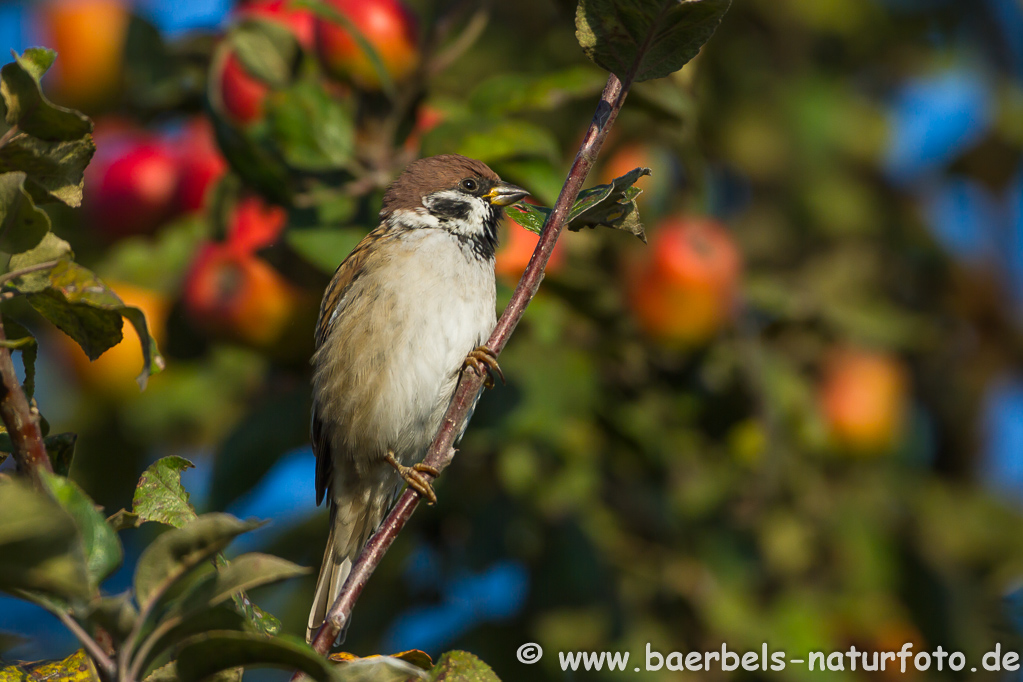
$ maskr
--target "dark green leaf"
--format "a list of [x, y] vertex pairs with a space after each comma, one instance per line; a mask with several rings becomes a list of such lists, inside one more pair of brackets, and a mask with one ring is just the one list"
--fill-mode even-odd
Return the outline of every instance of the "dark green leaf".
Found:
[[154, 632], [156, 639], [149, 645], [149, 651], [143, 663], [143, 670], [147, 669], [164, 654], [183, 641], [196, 635], [216, 631], [243, 631], [248, 621], [234, 609], [228, 606], [218, 606], [207, 610], [188, 615], [178, 623], [162, 634]]
[[732, 0], [579, 0], [576, 14], [576, 36], [586, 55], [598, 65], [619, 77], [623, 82], [647, 80], [666, 76], [680, 69], [694, 57], [713, 34], [730, 5]]
[[233, 596], [232, 601], [235, 611], [243, 616], [247, 621], [251, 630], [267, 636], [275, 636], [281, 632], [281, 622], [276, 616], [263, 610], [248, 598], [247, 594], [241, 593]]
[[82, 540], [90, 584], [94, 593], [98, 593], [99, 586], [120, 564], [123, 558], [123, 551], [116, 533], [108, 524], [93, 502], [75, 482], [61, 476], [45, 474], [44, 479], [51, 493], [74, 520]]
[[92, 601], [86, 614], [87, 618], [103, 628], [118, 642], [123, 642], [130, 634], [139, 615], [130, 592], [125, 592], [114, 596], [104, 596]]
[[493, 670], [476, 656], [468, 652], [456, 650], [444, 653], [430, 672], [429, 681], [434, 682], [501, 682]]
[[69, 473], [77, 440], [77, 434], [68, 432], [46, 436], [44, 443], [54, 471], [57, 475], [66, 477]]
[[227, 514], [214, 513], [201, 516], [183, 528], [170, 530], [157, 538], [143, 553], [137, 565], [134, 582], [136, 598], [142, 608], [159, 598], [167, 589], [197, 566], [221, 551], [238, 535], [258, 527], [259, 523], [243, 521]]
[[267, 117], [270, 133], [288, 164], [297, 169], [309, 171], [321, 171], [345, 168], [351, 160], [354, 149], [354, 132], [353, 115], [346, 106], [346, 100], [331, 96], [326, 92], [321, 84], [315, 82], [299, 81], [289, 88], [275, 93], [268, 100]]
[[218, 145], [237, 176], [274, 202], [286, 205], [291, 203], [294, 187], [288, 168], [278, 152], [267, 140], [258, 138], [255, 134], [238, 129], [223, 117], [218, 116], [213, 119]]
[[525, 121], [476, 117], [468, 120], [456, 120], [443, 123], [425, 135], [423, 141], [423, 156], [454, 152], [492, 164], [500, 161], [522, 157], [541, 157], [555, 162], [560, 154], [557, 141], [547, 129]]
[[119, 510], [119, 511], [107, 518], [107, 523], [116, 531], [139, 527], [143, 522], [137, 515], [124, 509]]
[[69, 514], [50, 496], [34, 489], [23, 480], [0, 480], [0, 589], [9, 590], [19, 589], [36, 590], [73, 599], [89, 597], [90, 591], [85, 554], [77, 526]]
[[172, 661], [156, 669], [143, 679], [143, 682], [177, 682], [176, 663]]
[[142, 475], [134, 493], [133, 504], [133, 512], [142, 522], [154, 521], [166, 524], [176, 528], [181, 528], [198, 517], [190, 501], [190, 496], [181, 483], [181, 472], [195, 467], [189, 460], [176, 456], [169, 456], [161, 459], [150, 466]]
[[[17, 253], [11, 257], [8, 268], [10, 272], [15, 272], [29, 267], [63, 259], [72, 259], [74, 255], [69, 244], [52, 233], [47, 232], [37, 246], [28, 251]], [[49, 270], [41, 270], [20, 276], [11, 282], [10, 287], [22, 293], [42, 291], [49, 285]]]
[[19, 132], [11, 137], [0, 149], [0, 172], [24, 171], [27, 176], [25, 187], [34, 200], [39, 203], [58, 201], [75, 208], [81, 204], [82, 198], [84, 171], [95, 152], [95, 144], [90, 134], [74, 140], [47, 141]]
[[197, 682], [208, 676], [224, 670], [239, 667], [269, 666], [301, 671], [318, 682], [329, 682], [333, 676], [332, 665], [303, 641], [290, 636], [282, 636], [270, 638], [254, 634], [228, 631], [201, 635], [183, 644], [178, 656], [178, 675], [181, 682]]
[[365, 235], [363, 231], [355, 229], [318, 228], [288, 230], [285, 234], [285, 240], [292, 249], [311, 264], [328, 274], [332, 274], [344, 258], [349, 254]]
[[175, 605], [175, 612], [190, 613], [198, 612], [219, 604], [242, 591], [305, 574], [310, 570], [291, 562], [271, 555], [256, 553], [248, 553], [233, 559], [230, 563], [205, 579], [197, 585]]
[[6, 121], [9, 126], [17, 126], [25, 133], [46, 141], [67, 141], [80, 139], [91, 133], [93, 128], [91, 120], [79, 112], [54, 105], [42, 94], [38, 79], [52, 61], [53, 51], [29, 49], [21, 56], [15, 55], [15, 61], [0, 68], [0, 92], [7, 110]]
[[300, 52], [299, 44], [290, 30], [280, 23], [253, 18], [241, 22], [232, 27], [228, 39], [236, 55], [248, 73], [275, 89], [284, 88], [290, 83]]
[[540, 234], [547, 219], [553, 210], [547, 207], [542, 207], [521, 202], [506, 209], [506, 215], [514, 222], [526, 229], [536, 234]]
[[50, 229], [50, 220], [47, 214], [36, 206], [25, 186], [27, 175], [23, 172], [8, 172], [0, 175], [0, 250], [10, 253], [18, 253], [32, 249], [38, 245]]
[[606, 80], [605, 75], [589, 66], [576, 66], [560, 71], [538, 75], [522, 74], [500, 74], [487, 79], [473, 90], [469, 97], [469, 104], [476, 111], [488, 116], [508, 114], [531, 110], [550, 110], [557, 109], [573, 99], [589, 96], [601, 92]]

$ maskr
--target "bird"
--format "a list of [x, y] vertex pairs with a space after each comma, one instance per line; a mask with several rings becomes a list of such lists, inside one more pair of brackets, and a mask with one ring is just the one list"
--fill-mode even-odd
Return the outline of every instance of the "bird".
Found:
[[437, 497], [424, 472], [436, 477], [438, 471], [421, 463], [452, 399], [461, 372], [468, 368], [482, 375], [492, 387], [494, 373], [504, 380], [494, 352], [484, 345], [496, 325], [495, 252], [502, 209], [528, 196], [527, 190], [504, 181], [483, 162], [453, 153], [414, 160], [384, 192], [379, 222], [340, 264], [324, 293], [315, 330], [312, 380], [313, 398], [311, 438], [316, 460], [315, 483], [317, 506], [327, 497], [330, 511], [330, 530], [308, 621], [307, 640], [311, 641], [351, 570], [352, 564], [395, 500], [405, 482], [432, 505]]

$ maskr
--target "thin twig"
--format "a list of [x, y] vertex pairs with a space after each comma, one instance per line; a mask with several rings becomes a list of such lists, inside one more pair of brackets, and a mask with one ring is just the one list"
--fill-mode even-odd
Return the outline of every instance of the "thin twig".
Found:
[[4, 133], [2, 137], [0, 137], [0, 147], [5, 146], [14, 137], [21, 132], [19, 127], [16, 125], [14, 125]]
[[[13, 454], [19, 471], [30, 476], [38, 481], [41, 471], [53, 473], [52, 466], [44, 444], [39, 425], [38, 415], [32, 410], [24, 393], [13, 364], [10, 349], [0, 346], [0, 417], [6, 426], [14, 448]], [[6, 335], [0, 318], [0, 342], [6, 342]]]
[[[610, 75], [591, 123], [553, 210], [546, 222], [535, 250], [510, 302], [501, 317], [487, 344], [497, 354], [503, 349], [538, 289], [544, 275], [544, 270], [574, 202], [626, 97], [630, 83], [623, 84], [616, 76]], [[361, 552], [338, 597], [329, 610], [324, 623], [317, 632], [312, 645], [319, 653], [326, 654], [348, 621], [355, 602], [361, 594], [369, 578], [416, 508], [420, 499], [415, 491], [407, 489]], [[455, 453], [453, 446], [483, 385], [483, 376], [467, 371], [462, 373], [458, 386], [440, 429], [423, 462], [441, 471], [449, 465]], [[298, 680], [302, 674], [297, 672], [291, 680]]]
[[96, 665], [101, 678], [106, 681], [112, 681], [116, 674], [116, 667], [113, 661], [100, 646], [81, 626], [77, 621], [64, 611], [56, 610], [52, 611], [71, 632], [76, 636]]
[[0, 275], [0, 287], [8, 282], [19, 277], [39, 271], [50, 269], [56, 266], [61, 261], [58, 259], [39, 263], [28, 266]]

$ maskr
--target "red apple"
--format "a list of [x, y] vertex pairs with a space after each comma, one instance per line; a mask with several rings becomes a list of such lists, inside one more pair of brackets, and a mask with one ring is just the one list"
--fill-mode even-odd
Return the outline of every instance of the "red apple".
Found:
[[236, 9], [235, 16], [240, 19], [252, 17], [270, 20], [283, 24], [290, 30], [304, 49], [311, 50], [314, 44], [314, 27], [315, 17], [313, 13], [308, 10], [290, 7], [292, 3], [288, 0], [252, 0], [240, 4]]
[[733, 317], [742, 267], [741, 255], [729, 232], [720, 223], [708, 218], [675, 218], [660, 224], [654, 232], [644, 259], [633, 269], [628, 284], [628, 295], [634, 315], [645, 332], [655, 339], [675, 345], [695, 345], [707, 342]]
[[90, 109], [100, 106], [118, 90], [121, 81], [123, 52], [129, 21], [128, 3], [123, 0], [50, 0], [39, 5], [38, 21], [45, 44], [55, 49], [59, 56], [45, 82], [54, 92], [54, 97], [58, 102], [79, 108]]
[[94, 136], [97, 151], [86, 171], [86, 186], [84, 203], [89, 219], [98, 231], [112, 238], [119, 238], [129, 235], [151, 233], [173, 213], [175, 197], [179, 182], [179, 168], [176, 156], [166, 143], [156, 136], [120, 123], [112, 123], [108, 126], [98, 125]]
[[889, 450], [897, 444], [904, 428], [908, 402], [908, 375], [901, 362], [889, 354], [850, 348], [834, 350], [826, 362], [819, 390], [819, 402], [832, 438], [837, 445], [860, 454], [878, 454]]
[[[376, 51], [392, 79], [399, 81], [411, 75], [418, 62], [419, 56], [417, 44], [417, 21], [411, 10], [399, 0], [325, 0], [347, 18]], [[349, 80], [366, 91], [380, 89], [380, 78], [369, 57], [352, 36], [342, 25], [318, 16], [315, 22], [315, 43], [318, 56], [327, 71], [338, 78]]]
[[205, 205], [207, 194], [226, 172], [229, 165], [221, 154], [215, 140], [210, 122], [205, 117], [197, 117], [188, 123], [182, 134], [175, 141], [174, 149], [179, 165], [179, 178], [176, 194], [177, 210], [188, 214], [201, 210]]
[[266, 203], [263, 199], [254, 195], [241, 197], [236, 204], [228, 232], [227, 241], [235, 250], [242, 252], [252, 252], [270, 246], [279, 236], [286, 226], [288, 217], [284, 208]]
[[183, 301], [186, 312], [196, 327], [216, 337], [229, 339], [262, 349], [272, 347], [288, 330], [289, 322], [301, 302], [302, 294], [270, 265], [253, 254], [243, 252], [229, 244], [209, 243], [201, 247], [186, 277]]
[[214, 84], [224, 111], [234, 123], [245, 126], [263, 118], [266, 99], [270, 91], [270, 86], [249, 73], [234, 52], [228, 52], [220, 65], [219, 73], [214, 76]]

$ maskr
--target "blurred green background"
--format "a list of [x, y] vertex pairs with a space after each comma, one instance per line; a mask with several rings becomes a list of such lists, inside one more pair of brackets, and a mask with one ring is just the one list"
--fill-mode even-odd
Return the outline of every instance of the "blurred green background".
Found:
[[[506, 679], [565, 679], [554, 652], [569, 650], [686, 651], [783, 649], [789, 652], [946, 648], [976, 661], [996, 643], [1019, 650], [1023, 619], [1023, 375], [1023, 1], [1011, 0], [737, 0], [712, 40], [683, 72], [633, 88], [590, 184], [650, 166], [639, 206], [651, 244], [612, 231], [566, 233], [541, 290], [500, 361], [509, 383], [484, 394], [454, 463], [438, 484], [439, 505], [418, 512], [360, 598], [344, 650], [364, 655], [409, 649], [473, 651]], [[239, 544], [318, 567], [326, 537], [326, 511], [315, 508], [308, 434], [312, 325], [324, 286], [338, 263], [376, 221], [382, 188], [413, 157], [455, 151], [480, 158], [549, 206], [557, 195], [606, 77], [576, 45], [571, 2], [470, 3], [410, 1], [412, 43], [386, 42], [380, 53], [395, 79], [393, 88], [323, 70], [308, 34], [312, 20], [277, 3], [51, 0], [0, 3], [0, 41], [14, 50], [45, 43], [60, 54], [44, 84], [55, 102], [82, 109], [96, 120], [97, 153], [87, 173], [84, 208], [53, 211], [55, 231], [130, 304], [145, 309], [168, 363], [141, 394], [132, 380], [142, 362], [132, 338], [92, 365], [56, 332], [41, 339], [37, 400], [52, 428], [80, 433], [71, 475], [108, 513], [129, 505], [137, 476], [155, 458], [178, 453], [197, 464], [183, 479], [197, 507], [274, 521]], [[23, 602], [0, 597], [0, 629], [29, 637], [5, 658], [59, 657], [76, 646], [54, 618]], [[294, 634], [303, 630], [316, 575], [254, 596]], [[499, 306], [506, 302], [536, 239], [510, 223], [499, 258]], [[153, 530], [128, 530], [126, 566], [106, 586], [113, 593], [128, 587], [133, 561]], [[524, 642], [539, 642], [549, 655], [530, 669], [514, 660]], [[792, 666], [748, 676], [806, 680], [815, 675]]]

